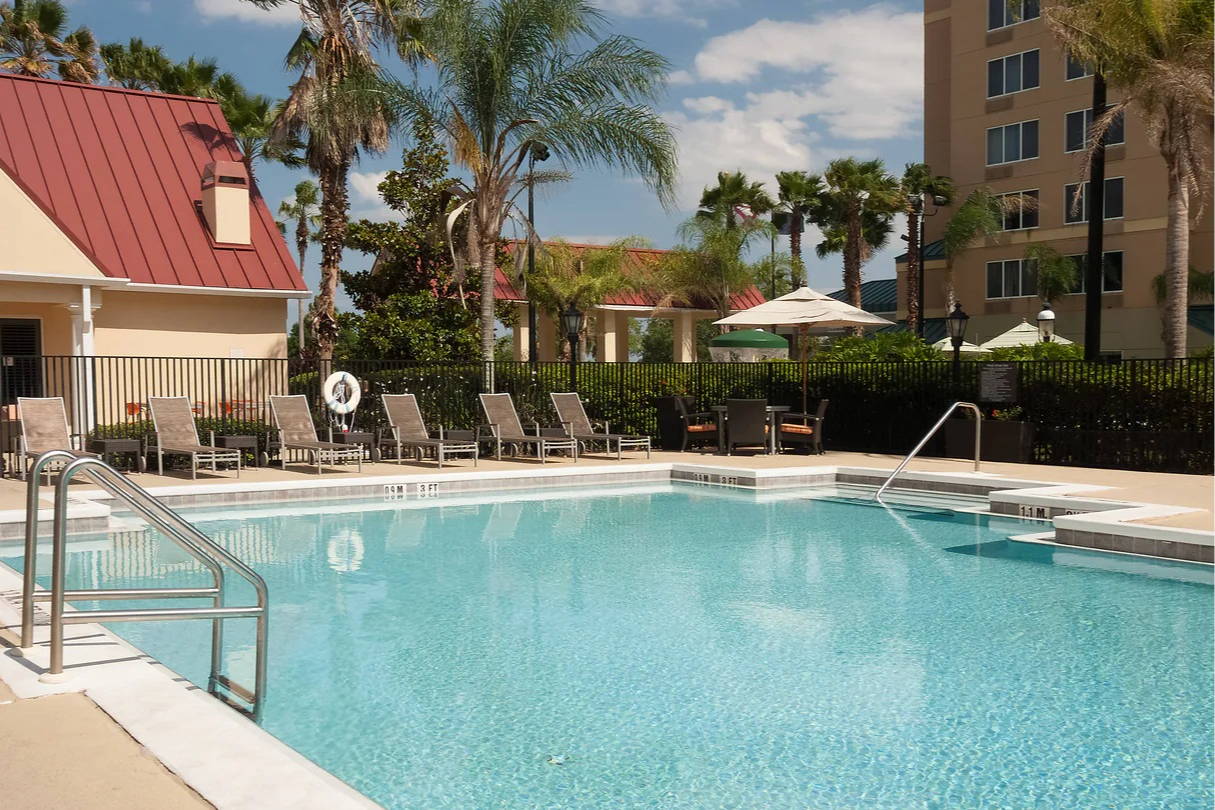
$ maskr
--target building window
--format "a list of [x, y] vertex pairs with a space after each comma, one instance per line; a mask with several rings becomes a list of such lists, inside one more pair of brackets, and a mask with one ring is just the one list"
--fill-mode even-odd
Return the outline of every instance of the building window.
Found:
[[1065, 77], [1068, 81], [1085, 78], [1093, 75], [1094, 72], [1091, 66], [1075, 59], [1068, 53], [1066, 57]]
[[[1117, 177], [1105, 179], [1104, 219], [1119, 219], [1124, 217], [1124, 178]], [[1080, 203], [1077, 209], [1074, 205], [1074, 198], [1079, 184], [1066, 184], [1065, 189], [1065, 224], [1088, 222], [1088, 211], [1087, 198], [1089, 184], [1086, 180], [1080, 193]]]
[[1020, 259], [986, 262], [986, 277], [987, 299], [994, 299], [1031, 296], [1036, 294], [1037, 278], [1037, 262], [1030, 260]]
[[[1038, 208], [1035, 204], [1032, 208], [1026, 207], [1016, 208], [1005, 214], [1003, 222], [1003, 230], [1007, 231], [1037, 228], [1039, 224]], [[1036, 203], [1039, 198], [1039, 189], [1014, 192], [998, 195], [1003, 199], [1015, 197], [1019, 195], [1026, 198], [1031, 198]]]
[[988, 81], [987, 97], [991, 98], [1014, 93], [1039, 87], [1039, 50], [1033, 50], [987, 61]]
[[986, 129], [986, 149], [988, 166], [1033, 159], [1039, 157], [1038, 138], [1039, 121], [1035, 120]]
[[988, 30], [994, 30], [1040, 17], [1039, 0], [988, 0]]
[[[1103, 255], [1102, 293], [1123, 292], [1123, 251], [1105, 251]], [[1074, 294], [1083, 294], [1086, 290], [1086, 282], [1087, 254], [1076, 254], [1068, 257], [1075, 263], [1077, 269], [1076, 278], [1076, 283], [1070, 292]]]
[[[1066, 113], [1065, 118], [1065, 152], [1069, 153], [1082, 151], [1088, 148], [1089, 142], [1089, 132], [1091, 125], [1091, 109], [1087, 109]], [[1106, 131], [1105, 145], [1116, 145], [1125, 143], [1125, 136], [1124, 115], [1120, 112]]]

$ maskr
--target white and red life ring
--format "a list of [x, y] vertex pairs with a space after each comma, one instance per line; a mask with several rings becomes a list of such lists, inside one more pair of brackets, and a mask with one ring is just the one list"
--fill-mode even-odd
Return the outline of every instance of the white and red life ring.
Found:
[[344, 415], [351, 413], [356, 409], [361, 397], [361, 389], [356, 377], [344, 371], [338, 371], [330, 375], [325, 381], [322, 387], [322, 394], [325, 399], [326, 407], [335, 414]]

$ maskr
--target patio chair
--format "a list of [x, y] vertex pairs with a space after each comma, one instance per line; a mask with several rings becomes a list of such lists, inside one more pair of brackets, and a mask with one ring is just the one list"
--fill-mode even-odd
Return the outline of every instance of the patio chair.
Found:
[[509, 394], [480, 394], [480, 401], [487, 423], [477, 426], [475, 436], [478, 444], [482, 441], [492, 442], [495, 447], [495, 458], [500, 460], [503, 443], [512, 445], [512, 451], [519, 445], [534, 446], [541, 463], [546, 463], [547, 454], [558, 449], [570, 452], [575, 462], [577, 461], [577, 440], [567, 436], [559, 437], [541, 435], [540, 425], [533, 421], [528, 423], [536, 431], [532, 434], [526, 433]]
[[[588, 418], [578, 393], [550, 393], [550, 397], [562, 425], [568, 435], [587, 446], [594, 442], [604, 442], [608, 453], [612, 453], [612, 445], [615, 444], [617, 460], [621, 459], [623, 448], [644, 448], [647, 454], [647, 458], [651, 458], [651, 440], [649, 436], [618, 434], [611, 433], [607, 422], [598, 420], [593, 421]], [[604, 432], [598, 432], [594, 429], [596, 425], [601, 425]]]
[[830, 400], [820, 399], [815, 414], [785, 413], [780, 415], [778, 438], [778, 452], [786, 444], [803, 444], [814, 454], [823, 454], [822, 439], [824, 418]]
[[760, 446], [767, 454], [769, 442], [769, 432], [767, 408], [767, 401], [763, 399], [728, 399], [726, 431], [727, 439], [727, 454], [731, 454], [736, 447]]
[[718, 418], [716, 414], [709, 412], [701, 412], [689, 413], [682, 398], [676, 396], [675, 400], [679, 413], [679, 417], [682, 427], [682, 435], [680, 452], [686, 452], [689, 443], [704, 440], [719, 441], [718, 426]]
[[191, 479], [196, 479], [199, 464], [210, 464], [212, 473], [217, 473], [217, 463], [235, 463], [237, 479], [240, 476], [241, 453], [238, 449], [216, 448], [214, 431], [210, 432], [210, 445], [202, 445], [199, 440], [194, 414], [194, 403], [185, 397], [149, 397], [148, 404], [152, 417], [159, 476], [164, 474], [164, 455], [186, 456], [190, 458]]
[[443, 438], [443, 429], [439, 427], [439, 438], [431, 438], [424, 422], [415, 394], [383, 394], [382, 399], [389, 424], [388, 428], [381, 428], [377, 434], [377, 445], [381, 447], [394, 447], [398, 464], [403, 460], [402, 448], [410, 448], [416, 451], [419, 461], [425, 450], [434, 449], [440, 470], [447, 456], [471, 455], [476, 467], [479, 454], [478, 445], [474, 442], [460, 441]]
[[282, 468], [286, 469], [288, 450], [299, 450], [311, 454], [315, 460], [318, 475], [323, 474], [322, 465], [326, 463], [335, 464], [339, 462], [353, 460], [358, 463], [358, 471], [362, 471], [363, 450], [362, 446], [320, 441], [304, 395], [270, 395], [271, 411], [279, 439], [279, 449]]
[[[100, 455], [79, 449], [83, 442], [83, 435], [70, 433], [63, 397], [35, 398], [18, 397], [18, 408], [21, 424], [21, 430], [17, 446], [17, 466], [21, 479], [25, 481], [30, 461], [51, 450], [67, 451], [79, 457], [100, 458]], [[45, 469], [49, 484], [50, 466], [62, 466], [63, 462], [52, 462]]]

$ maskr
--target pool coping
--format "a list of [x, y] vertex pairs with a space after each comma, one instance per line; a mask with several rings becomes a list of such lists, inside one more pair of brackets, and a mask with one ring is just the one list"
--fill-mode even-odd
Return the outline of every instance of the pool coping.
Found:
[[[65, 660], [74, 678], [54, 687], [37, 681], [49, 657], [43, 613], [35, 651], [26, 659], [9, 652], [0, 657], [0, 675], [21, 698], [82, 690], [170, 769], [219, 810], [379, 807], [370, 799], [99, 625], [69, 625], [65, 630], [67, 639], [101, 638], [105, 641], [66, 645]], [[734, 467], [721, 458], [708, 463], [652, 462], [593, 467], [454, 472], [437, 475], [420, 472], [341, 481], [323, 480], [181, 484], [147, 489], [155, 498], [174, 508], [256, 505], [267, 507], [292, 503], [378, 497], [388, 501], [533, 490], [610, 486], [587, 494], [608, 494], [627, 484], [683, 482], [775, 493], [790, 488], [839, 484], [879, 485], [891, 474], [889, 470], [848, 465], [757, 469]], [[1215, 533], [1126, 521], [1197, 511], [1192, 508], [1068, 497], [1071, 492], [1098, 492], [1101, 487], [1017, 479], [982, 472], [903, 472], [893, 489], [986, 497], [992, 514], [1052, 524], [1054, 532], [1028, 532], [1015, 540], [1208, 563], [1215, 548]], [[107, 492], [73, 492], [68, 509], [68, 530], [74, 534], [103, 532], [113, 519]], [[11, 629], [19, 624], [20, 576], [0, 560], [0, 623]], [[10, 546], [24, 534], [24, 510], [0, 511], [0, 541]], [[40, 538], [50, 534], [50, 508], [38, 510]], [[107, 662], [102, 651], [119, 654]]]

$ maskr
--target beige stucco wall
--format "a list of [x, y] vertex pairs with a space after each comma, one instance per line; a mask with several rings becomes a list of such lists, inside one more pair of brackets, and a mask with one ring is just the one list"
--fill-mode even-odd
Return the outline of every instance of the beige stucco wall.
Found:
[[72, 276], [104, 277], [100, 271], [53, 222], [16, 184], [4, 171], [0, 169], [0, 214], [3, 236], [0, 240], [0, 271], [12, 271]]
[[94, 313], [95, 331], [95, 355], [106, 356], [216, 357], [282, 358], [286, 356], [286, 334], [289, 302], [285, 299], [230, 296], [158, 293], [109, 290], [104, 293], [102, 306]]

